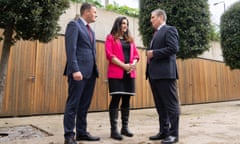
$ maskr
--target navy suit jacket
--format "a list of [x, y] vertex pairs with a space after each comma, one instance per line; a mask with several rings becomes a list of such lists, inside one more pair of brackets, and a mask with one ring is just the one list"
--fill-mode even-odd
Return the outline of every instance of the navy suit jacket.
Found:
[[98, 77], [98, 72], [96, 64], [96, 44], [95, 35], [93, 31], [91, 30], [92, 35], [94, 40], [92, 42], [89, 35], [88, 30], [86, 26], [81, 19], [77, 19], [79, 20], [71, 21], [67, 26], [67, 28], [65, 34], [65, 45], [67, 57], [67, 61], [66, 66], [64, 71], [64, 75], [69, 75], [75, 72], [76, 72], [80, 71], [82, 74], [84, 78], [90, 78], [90, 77], [94, 72]]
[[176, 53], [177, 53], [179, 49], [178, 40], [179, 38], [178, 33], [175, 27], [167, 25], [162, 26], [153, 37], [150, 47], [153, 51], [153, 56], [147, 64], [146, 74], [146, 78], [150, 77], [152, 79], [178, 79], [178, 74], [176, 60]]

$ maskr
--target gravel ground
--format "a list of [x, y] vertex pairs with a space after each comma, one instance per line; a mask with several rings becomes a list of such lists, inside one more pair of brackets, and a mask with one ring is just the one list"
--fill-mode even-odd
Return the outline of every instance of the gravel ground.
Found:
[[[240, 144], [240, 101], [232, 101], [228, 102], [212, 103], [205, 104], [187, 105], [181, 106], [180, 127], [180, 132], [179, 144]], [[124, 140], [120, 141], [113, 140], [109, 138], [110, 134], [110, 130], [108, 112], [93, 112], [88, 114], [88, 131], [93, 135], [100, 136], [102, 141], [96, 142], [92, 142], [82, 141], [77, 143], [80, 144], [153, 144], [159, 144], [161, 141], [149, 141], [149, 136], [156, 134], [158, 131], [158, 123], [157, 114], [154, 108], [145, 109], [131, 110], [129, 128], [135, 134], [133, 138], [124, 137]], [[17, 117], [11, 118], [0, 118], [0, 129], [0, 134], [5, 132], [1, 130], [10, 127], [26, 125], [31, 125], [37, 128], [43, 132], [47, 132], [49, 134], [47, 135], [40, 136], [15, 139], [1, 142], [1, 140], [6, 139], [6, 137], [0, 135], [0, 144], [63, 144], [64, 139], [63, 136], [63, 127], [62, 125], [63, 115], [49, 115], [47, 116]]]

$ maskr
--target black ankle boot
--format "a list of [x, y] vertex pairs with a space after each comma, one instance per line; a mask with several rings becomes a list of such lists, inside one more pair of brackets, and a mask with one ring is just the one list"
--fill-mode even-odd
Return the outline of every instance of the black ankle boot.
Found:
[[109, 113], [111, 128], [111, 138], [115, 139], [116, 140], [121, 140], [123, 139], [122, 135], [118, 132], [117, 124], [118, 116], [118, 109], [111, 109], [110, 108]]
[[131, 137], [133, 136], [133, 133], [129, 131], [128, 126], [129, 112], [129, 108], [121, 108], [121, 113], [122, 125], [121, 134], [126, 136]]

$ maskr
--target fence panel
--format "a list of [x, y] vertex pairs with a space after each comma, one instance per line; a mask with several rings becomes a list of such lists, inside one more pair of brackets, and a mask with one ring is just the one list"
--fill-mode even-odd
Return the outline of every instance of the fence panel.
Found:
[[[2, 107], [0, 112], [0, 116], [12, 116], [25, 115], [46, 114], [63, 113], [67, 96], [67, 78], [63, 76], [63, 72], [66, 60], [64, 42], [64, 36], [60, 36], [47, 44], [40, 43], [36, 41], [32, 42], [28, 41], [19, 41], [16, 45], [12, 47], [10, 56], [5, 94], [2, 100]], [[178, 87], [181, 104], [190, 104], [222, 101], [235, 100], [240, 99], [240, 76], [239, 78], [240, 70], [230, 70], [224, 63], [210, 60], [195, 58], [197, 59], [180, 60], [179, 58], [177, 61], [179, 73]], [[97, 44], [97, 62], [100, 76], [97, 80], [93, 98], [90, 109], [90, 111], [100, 111], [107, 110], [109, 105], [110, 99], [106, 74], [107, 72], [107, 61], [105, 57], [104, 42], [98, 41]], [[146, 58], [144, 49], [139, 49], [140, 56], [140, 60], [137, 66], [136, 91], [136, 96], [132, 97], [131, 106], [133, 108], [139, 108], [154, 107], [154, 104], [149, 83], [145, 78]], [[2, 48], [0, 46], [0, 54]]]

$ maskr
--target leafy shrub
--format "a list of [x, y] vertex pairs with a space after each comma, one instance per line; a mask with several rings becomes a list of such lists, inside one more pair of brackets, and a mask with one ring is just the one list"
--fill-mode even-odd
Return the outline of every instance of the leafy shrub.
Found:
[[100, 8], [104, 6], [98, 1], [100, 0], [70, 0], [73, 2], [80, 3], [84, 2], [88, 2], [93, 4], [97, 7]]
[[196, 57], [200, 54], [209, 49], [210, 33], [211, 28], [210, 19], [210, 14], [208, 5], [207, 0], [199, 0], [195, 1], [191, 0], [178, 1], [174, 0], [140, 0], [140, 14], [139, 18], [140, 32], [142, 35], [143, 43], [147, 48], [152, 38], [153, 31], [150, 22], [150, 17], [151, 11], [157, 8], [160, 8], [166, 11], [168, 17], [167, 24], [175, 26], [178, 30], [180, 39], [179, 41], [180, 49], [177, 55], [178, 57], [183, 59]]
[[125, 15], [133, 17], [138, 17], [139, 15], [139, 10], [134, 8], [131, 8], [125, 5], [126, 6], [119, 6], [119, 5], [115, 3], [113, 4], [109, 4], [106, 6], [106, 10], [112, 11]]
[[39, 40], [42, 42], [47, 42], [54, 38], [60, 30], [60, 26], [58, 23], [59, 18], [69, 6], [69, 0], [55, 0], [47, 1], [37, 0], [33, 1], [29, 0], [14, 1], [10, 0], [0, 0], [0, 28], [3, 28], [5, 36], [7, 35], [7, 32], [11, 31], [15, 33], [11, 35], [10, 39], [12, 44], [17, 40], [21, 39], [26, 40]]
[[211, 26], [210, 33], [210, 40], [213, 41], [220, 41], [220, 34], [219, 27], [216, 25], [212, 24]]
[[231, 69], [239, 69], [240, 67], [240, 2], [237, 2], [231, 6], [221, 17], [220, 25], [221, 43], [224, 60], [226, 64], [226, 65], [230, 66]]

